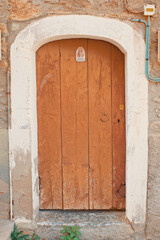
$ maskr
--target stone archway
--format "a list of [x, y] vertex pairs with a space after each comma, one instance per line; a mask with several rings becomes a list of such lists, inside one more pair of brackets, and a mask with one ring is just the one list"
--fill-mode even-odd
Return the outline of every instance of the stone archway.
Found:
[[36, 75], [35, 52], [39, 47], [48, 42], [61, 39], [76, 38], [85, 38], [98, 39], [110, 42], [118, 47], [126, 56], [125, 70], [126, 88], [125, 92], [126, 96], [126, 216], [131, 222], [144, 224], [146, 217], [147, 178], [148, 156], [148, 85], [145, 76], [144, 68], [145, 50], [145, 43], [140, 33], [131, 26], [118, 20], [91, 16], [79, 15], [70, 15], [68, 16], [54, 16], [42, 19], [30, 24], [23, 30], [19, 33], [11, 47], [11, 106], [12, 110], [11, 123], [11, 128], [9, 132], [10, 163], [11, 167], [11, 202], [11, 212], [16, 219], [24, 219], [24, 221], [36, 221], [39, 211], [38, 173], [37, 132], [36, 84]]

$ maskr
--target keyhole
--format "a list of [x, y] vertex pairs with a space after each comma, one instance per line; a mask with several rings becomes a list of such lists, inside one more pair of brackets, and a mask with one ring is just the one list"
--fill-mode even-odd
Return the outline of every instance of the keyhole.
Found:
[[120, 121], [120, 119], [118, 119], [118, 124]]

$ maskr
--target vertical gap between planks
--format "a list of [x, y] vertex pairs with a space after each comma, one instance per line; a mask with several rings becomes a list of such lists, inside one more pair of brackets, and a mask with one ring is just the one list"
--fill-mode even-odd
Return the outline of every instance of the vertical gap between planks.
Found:
[[61, 175], [62, 179], [62, 209], [64, 209], [63, 196], [63, 153], [62, 149], [63, 151], [62, 145], [63, 141], [62, 140], [62, 96], [61, 92], [62, 94], [61, 89], [61, 43], [59, 40], [59, 72], [60, 88], [60, 123], [61, 127], [60, 125], [61, 131], [61, 171], [62, 177]]
[[88, 73], [89, 75], [88, 66], [89, 53], [88, 50], [88, 41], [89, 41], [87, 38], [87, 88], [88, 92], [87, 90], [88, 96], [88, 209], [90, 209], [90, 157], [89, 150], [90, 148], [89, 143], [90, 145], [89, 136], [89, 78]]
[[112, 150], [111, 148], [112, 156], [112, 209], [113, 207], [113, 115], [112, 100], [112, 83], [113, 85], [112, 76], [113, 78], [112, 72], [113, 68], [112, 70], [112, 45], [110, 45], [110, 59], [111, 59], [110, 64], [111, 72], [110, 70], [111, 74], [111, 77], [110, 75], [111, 79], [111, 142]]

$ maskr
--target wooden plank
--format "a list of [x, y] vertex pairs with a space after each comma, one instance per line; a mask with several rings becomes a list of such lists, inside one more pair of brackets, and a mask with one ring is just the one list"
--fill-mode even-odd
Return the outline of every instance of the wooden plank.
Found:
[[125, 151], [126, 147], [125, 142], [125, 81], [124, 58], [124, 54], [116, 47], [112, 45], [112, 115], [113, 121], [112, 119], [113, 126], [112, 124], [113, 138], [113, 208], [118, 209], [124, 209], [125, 207], [125, 157], [126, 153]]
[[[61, 48], [61, 83], [62, 111], [62, 145], [63, 167], [63, 209], [88, 209], [88, 100], [87, 77], [87, 40], [83, 39], [75, 39], [73, 40], [65, 40], [60, 42]], [[76, 62], [76, 51], [78, 47], [84, 47], [86, 54], [86, 62]]]
[[90, 209], [110, 209], [112, 206], [112, 152], [111, 129], [111, 58], [111, 45], [106, 42], [94, 40], [88, 40], [88, 67], [89, 89], [89, 162], [90, 166], [89, 181], [89, 197]]
[[60, 87], [59, 52], [59, 41], [55, 41], [47, 44], [41, 47], [37, 52], [37, 98], [38, 132], [38, 151], [39, 165], [40, 187], [40, 209], [62, 209], [62, 187], [61, 164], [61, 127], [60, 104]]

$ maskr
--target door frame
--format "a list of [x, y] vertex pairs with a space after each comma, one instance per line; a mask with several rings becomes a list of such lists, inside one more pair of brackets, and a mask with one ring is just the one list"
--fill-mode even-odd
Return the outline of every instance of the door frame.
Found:
[[[146, 216], [147, 182], [148, 160], [148, 84], [146, 80], [144, 71], [145, 67], [145, 43], [141, 32], [134, 28], [132, 24], [126, 23], [119, 20], [85, 15], [64, 15], [60, 16], [53, 16], [38, 20], [30, 24], [21, 31], [17, 36], [11, 47], [11, 107], [12, 111], [11, 122], [11, 126], [9, 130], [9, 152], [11, 185], [10, 190], [10, 204], [11, 217], [21, 220], [35, 222], [39, 215], [39, 200], [38, 177], [37, 122], [36, 89], [36, 65], [35, 54], [38, 48], [44, 44], [51, 41], [72, 38], [87, 38], [107, 41], [117, 46], [125, 55], [125, 89], [126, 119], [126, 216], [131, 222], [136, 223], [145, 224]], [[24, 203], [21, 204], [22, 198]], [[28, 183], [26, 188], [26, 180]]]

